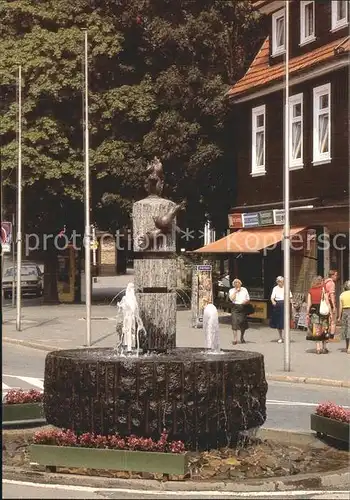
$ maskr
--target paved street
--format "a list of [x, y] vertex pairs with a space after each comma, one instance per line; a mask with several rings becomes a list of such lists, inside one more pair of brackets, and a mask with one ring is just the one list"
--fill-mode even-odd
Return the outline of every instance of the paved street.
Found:
[[[347, 388], [331, 387], [270, 381], [267, 397], [268, 417], [264, 427], [304, 431], [309, 431], [310, 413], [320, 401], [330, 400], [345, 406], [350, 405], [349, 392]], [[11, 387], [20, 387], [25, 389], [42, 387], [44, 375], [44, 365], [46, 353], [42, 351], [4, 343], [3, 349], [3, 375], [2, 384], [5, 391]]]
[[169, 492], [165, 493], [158, 491], [151, 491], [119, 489], [98, 489], [80, 486], [44, 485], [25, 483], [18, 481], [3, 480], [3, 498], [25, 498], [32, 499], [36, 498], [45, 499], [127, 499], [163, 499], [168, 500], [178, 498], [183, 500], [208, 499], [212, 500], [235, 499], [242, 499], [246, 498], [253, 499], [286, 499], [311, 500], [315, 499], [320, 500], [332, 499], [337, 500], [349, 500], [349, 493], [345, 491], [287, 491], [282, 494], [278, 492], [266, 492], [232, 493], [209, 491], [199, 493], [194, 491], [190, 492]]

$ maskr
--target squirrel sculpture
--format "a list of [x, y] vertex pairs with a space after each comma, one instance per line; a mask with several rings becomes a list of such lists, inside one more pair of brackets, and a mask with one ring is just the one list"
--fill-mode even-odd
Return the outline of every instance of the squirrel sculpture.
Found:
[[156, 156], [148, 165], [145, 172], [149, 173], [145, 183], [145, 188], [147, 192], [151, 195], [155, 195], [159, 196], [163, 190], [164, 182], [164, 174], [162, 164]]
[[[163, 234], [163, 235], [167, 234], [171, 232], [173, 228], [173, 222], [176, 216], [179, 211], [184, 209], [186, 204], [185, 200], [179, 204], [175, 205], [163, 216], [154, 217], [153, 219], [156, 227], [153, 230], [149, 231], [144, 235], [138, 237], [138, 245], [144, 250], [154, 249], [157, 245], [159, 237]], [[176, 230], [179, 231], [179, 228], [176, 227]]]

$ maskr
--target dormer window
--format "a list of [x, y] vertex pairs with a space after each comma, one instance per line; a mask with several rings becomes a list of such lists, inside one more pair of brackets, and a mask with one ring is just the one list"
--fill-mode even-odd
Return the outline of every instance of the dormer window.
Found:
[[300, 45], [305, 44], [311, 42], [315, 40], [315, 1], [300, 1]]
[[285, 9], [282, 9], [272, 15], [272, 56], [283, 54], [285, 50]]
[[332, 30], [335, 31], [344, 27], [348, 25], [348, 0], [340, 0], [331, 2], [332, 6]]

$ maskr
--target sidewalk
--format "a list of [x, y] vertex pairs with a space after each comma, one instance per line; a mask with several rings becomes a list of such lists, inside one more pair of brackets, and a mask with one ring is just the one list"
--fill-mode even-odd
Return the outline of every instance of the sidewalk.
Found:
[[[275, 380], [310, 383], [342, 387], [350, 387], [349, 375], [350, 371], [350, 356], [345, 353], [344, 342], [337, 340], [329, 343], [330, 354], [316, 356], [314, 343], [305, 340], [305, 332], [298, 330], [292, 332], [291, 353], [291, 371], [285, 373], [283, 369], [284, 359], [284, 345], [276, 342], [276, 332], [265, 326], [251, 323], [246, 335], [247, 343], [243, 345], [239, 344], [233, 347], [231, 343], [232, 337], [229, 315], [221, 315], [220, 320], [220, 343], [222, 349], [237, 349], [261, 352], [265, 358], [265, 368], [268, 380]], [[85, 305], [57, 305], [55, 306], [29, 306], [23, 308], [21, 333], [16, 331], [16, 310], [10, 307], [3, 308], [4, 323], [3, 328], [3, 342], [12, 343], [44, 350], [81, 348], [86, 344], [85, 331]], [[92, 305], [92, 347], [114, 347], [116, 343], [115, 322], [116, 307], [105, 305]], [[195, 329], [190, 326], [191, 315], [190, 311], [178, 311], [177, 318], [177, 347], [205, 347], [205, 341], [202, 329]]]

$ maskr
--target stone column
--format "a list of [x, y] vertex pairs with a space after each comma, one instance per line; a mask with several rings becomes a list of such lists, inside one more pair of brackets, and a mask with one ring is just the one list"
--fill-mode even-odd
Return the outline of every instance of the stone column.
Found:
[[176, 246], [175, 230], [176, 220], [174, 220], [173, 229], [171, 233], [159, 237], [158, 244], [145, 251], [137, 240], [142, 236], [155, 229], [154, 217], [163, 216], [176, 205], [172, 201], [152, 195], [135, 203], [133, 207], [134, 269], [135, 273], [134, 277], [135, 289], [141, 316], [148, 336], [141, 339], [141, 348], [155, 350], [166, 350], [175, 348], [176, 342]]

